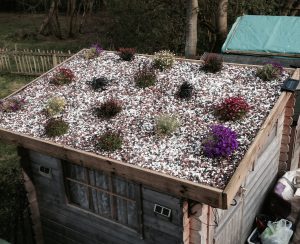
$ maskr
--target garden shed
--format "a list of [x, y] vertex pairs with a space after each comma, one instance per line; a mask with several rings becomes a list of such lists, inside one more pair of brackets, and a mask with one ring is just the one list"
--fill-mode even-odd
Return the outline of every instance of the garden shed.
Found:
[[[259, 211], [267, 192], [276, 178], [280, 161], [287, 161], [289, 133], [294, 110], [295, 98], [292, 92], [281, 91], [281, 84], [290, 76], [296, 79], [300, 69], [284, 69], [277, 78], [270, 81], [263, 81], [254, 75], [259, 66], [231, 64], [224, 63], [222, 69], [214, 74], [204, 71], [203, 61], [194, 61], [177, 58], [169, 69], [142, 70], [142, 74], [153, 71], [157, 80], [147, 88], [137, 85], [136, 79], [145, 65], [152, 64], [157, 56], [137, 55], [130, 61], [123, 61], [122, 56], [114, 52], [102, 51], [94, 57], [88, 56], [90, 49], [85, 49], [1, 101], [0, 124], [0, 138], [18, 145], [31, 212], [36, 243], [220, 243], [243, 243], [251, 231], [255, 216]], [[223, 157], [210, 157], [209, 153], [203, 154], [203, 148], [209, 140], [208, 134], [213, 125], [217, 125], [232, 141], [235, 151]], [[217, 117], [213, 109], [229, 96], [244, 97], [249, 104], [249, 111], [241, 119], [224, 121]], [[112, 118], [97, 118], [98, 104], [115, 97], [122, 106], [122, 110]], [[171, 134], [162, 136], [157, 130], [159, 114], [171, 114], [178, 117], [177, 129]], [[114, 151], [106, 150], [103, 146], [103, 133], [114, 130], [122, 135], [123, 144]], [[49, 110], [49, 102], [54, 97], [64, 99], [64, 109], [52, 118], [53, 110]], [[46, 129], [55, 120], [67, 122], [58, 131], [64, 130], [65, 134], [55, 136]], [[178, 89], [187, 81], [189, 89], [193, 86], [192, 98], [181, 99]], [[67, 77], [71, 77], [71, 83], [58, 84]], [[97, 78], [100, 83], [95, 87]], [[64, 77], [56, 75], [63, 73]]]

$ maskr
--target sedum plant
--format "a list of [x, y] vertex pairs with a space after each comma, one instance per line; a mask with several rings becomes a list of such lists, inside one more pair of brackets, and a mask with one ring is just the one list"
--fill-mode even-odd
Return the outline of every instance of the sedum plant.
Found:
[[59, 68], [52, 78], [50, 82], [55, 85], [59, 86], [60, 85], [70, 84], [75, 78], [73, 71], [67, 68], [62, 68], [64, 67], [60, 68]]
[[215, 107], [215, 112], [218, 117], [223, 120], [227, 121], [231, 120], [233, 121], [238, 120], [245, 116], [250, 109], [251, 108], [250, 106], [244, 98], [239, 96], [232, 96], [234, 97], [230, 97], [226, 98], [219, 104]]
[[223, 57], [221, 55], [214, 53], [210, 53], [206, 55], [204, 59], [204, 63], [203, 68], [206, 72], [215, 73], [221, 70], [223, 66]]
[[175, 54], [167, 50], [161, 50], [163, 51], [155, 52], [153, 60], [153, 67], [160, 70], [161, 71], [168, 69], [172, 67], [175, 61]]
[[206, 138], [203, 142], [203, 144], [202, 142], [204, 155], [210, 158], [227, 157], [231, 155], [238, 147], [237, 135], [234, 131], [229, 128], [222, 125], [214, 125], [210, 127], [210, 129]]
[[68, 123], [64, 121], [60, 118], [50, 118], [46, 124], [45, 129], [45, 134], [50, 137], [53, 137], [60, 136], [67, 133], [69, 129], [69, 127]]
[[100, 106], [95, 108], [95, 112], [97, 116], [97, 117], [101, 118], [105, 118], [107, 119], [111, 118], [115, 116], [120, 112], [122, 111], [122, 106], [120, 102], [118, 100], [114, 99], [110, 99], [108, 100], [100, 105]]
[[97, 137], [96, 138], [96, 147], [102, 150], [107, 151], [114, 151], [121, 148], [122, 146], [122, 142], [123, 140], [119, 133], [110, 131], [109, 131]]
[[181, 86], [180, 86], [178, 91], [177, 93], [179, 98], [183, 99], [187, 99], [188, 100], [192, 97], [193, 93], [193, 89], [194, 89], [192, 85], [192, 84], [189, 83], [185, 81], [186, 82], [183, 82]]
[[180, 124], [179, 119], [174, 116], [172, 116], [167, 114], [159, 116], [156, 120], [156, 131], [158, 135], [166, 135], [168, 136], [175, 132], [177, 128], [178, 128]]
[[84, 55], [85, 59], [93, 59], [98, 57], [103, 51], [102, 46], [101, 48], [99, 44], [95, 44], [93, 45], [88, 49], [84, 52]]
[[63, 111], [66, 104], [66, 100], [62, 97], [52, 97], [47, 103], [45, 110], [47, 114], [47, 115], [51, 116], [51, 117], [59, 114]]
[[136, 52], [135, 48], [119, 48], [118, 54], [121, 59], [125, 61], [130, 61], [134, 59], [135, 52]]
[[10, 98], [5, 100], [0, 100], [0, 111], [5, 112], [15, 112], [19, 110], [24, 106], [25, 102], [25, 100], [24, 99], [14, 98]]
[[155, 85], [156, 81], [156, 74], [152, 67], [145, 63], [144, 63], [140, 65], [139, 70], [135, 73], [134, 77], [134, 81], [137, 87], [144, 88]]
[[105, 90], [106, 86], [108, 85], [109, 81], [106, 77], [100, 77], [98, 78], [93, 78], [93, 80], [88, 82], [95, 91], [101, 90]]
[[283, 71], [283, 67], [279, 64], [275, 63], [268, 63], [270, 64], [266, 64], [260, 68], [258, 68], [256, 72], [256, 76], [263, 80], [264, 81], [270, 81], [279, 78]]

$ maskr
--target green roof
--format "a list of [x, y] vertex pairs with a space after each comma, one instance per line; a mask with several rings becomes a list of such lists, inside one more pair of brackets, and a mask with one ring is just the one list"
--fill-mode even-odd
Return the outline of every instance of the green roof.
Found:
[[238, 18], [232, 27], [222, 48], [222, 53], [260, 54], [266, 55], [291, 56], [300, 56], [300, 17], [280, 16], [268, 16], [246, 15]]

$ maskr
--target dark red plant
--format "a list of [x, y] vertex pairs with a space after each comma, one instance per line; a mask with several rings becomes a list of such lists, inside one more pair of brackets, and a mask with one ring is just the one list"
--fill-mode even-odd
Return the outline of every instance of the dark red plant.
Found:
[[51, 83], [55, 85], [62, 85], [69, 84], [73, 81], [75, 77], [73, 71], [67, 68], [63, 68], [63, 67], [58, 69], [57, 73], [55, 73], [51, 80]]
[[126, 61], [130, 61], [133, 60], [134, 56], [136, 51], [135, 48], [119, 48], [119, 50], [118, 54], [122, 60]]

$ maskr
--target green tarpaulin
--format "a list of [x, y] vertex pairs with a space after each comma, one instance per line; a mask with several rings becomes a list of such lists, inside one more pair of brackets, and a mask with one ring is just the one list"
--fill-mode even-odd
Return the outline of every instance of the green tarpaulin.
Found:
[[300, 57], [300, 17], [280, 16], [267, 16], [245, 15], [237, 19], [228, 35], [228, 36], [222, 48], [223, 53], [262, 54], [268, 55], [273, 54], [280, 56], [291, 56]]

